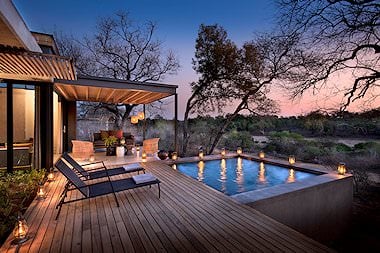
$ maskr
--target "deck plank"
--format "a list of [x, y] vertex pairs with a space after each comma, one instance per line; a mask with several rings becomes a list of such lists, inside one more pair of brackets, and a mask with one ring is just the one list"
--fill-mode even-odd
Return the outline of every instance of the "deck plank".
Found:
[[[25, 215], [30, 225], [31, 239], [19, 248], [19, 252], [202, 252], [288, 252], [332, 252], [329, 248], [268, 217], [248, 206], [237, 203], [227, 196], [199, 182], [172, 169], [168, 166], [159, 162], [150, 162], [143, 165], [147, 171], [157, 176], [161, 181], [161, 198], [158, 198], [158, 191], [157, 186], [140, 188], [116, 194], [121, 207], [117, 207], [113, 195], [104, 196], [93, 199], [75, 202], [63, 206], [59, 219], [55, 220], [56, 211], [55, 206], [66, 181], [61, 174], [56, 181], [48, 184], [49, 198], [43, 201], [34, 200]], [[11, 235], [2, 246], [0, 252], [16, 252], [16, 247], [10, 245]], [[70, 191], [67, 199], [73, 199], [81, 197], [79, 191]], [[126, 177], [131, 175], [115, 176], [114, 180]]]

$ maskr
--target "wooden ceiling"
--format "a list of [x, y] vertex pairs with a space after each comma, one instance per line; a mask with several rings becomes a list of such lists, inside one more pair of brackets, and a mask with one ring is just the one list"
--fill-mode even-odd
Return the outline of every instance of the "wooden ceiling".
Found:
[[148, 104], [161, 99], [175, 94], [177, 86], [162, 84], [157, 84], [142, 82], [133, 82], [114, 79], [89, 77], [82, 77], [75, 81], [59, 80], [55, 80], [55, 90], [63, 96], [66, 100], [73, 101], [87, 101], [109, 103], [115, 104], [119, 103], [126, 104]]
[[76, 80], [76, 72], [72, 61], [68, 58], [55, 55], [45, 54], [28, 51], [17, 50], [13, 48], [5, 47], [0, 47], [0, 79], [7, 79], [31, 81], [36, 81], [51, 82], [56, 78], [71, 80]]

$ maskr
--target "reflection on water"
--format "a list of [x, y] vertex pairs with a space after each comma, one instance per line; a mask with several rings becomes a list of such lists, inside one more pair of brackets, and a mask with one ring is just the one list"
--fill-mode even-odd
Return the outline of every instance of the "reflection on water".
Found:
[[236, 177], [236, 181], [238, 185], [239, 191], [240, 192], [244, 191], [244, 175], [242, 162], [242, 158], [238, 156], [237, 161]]
[[221, 161], [220, 168], [221, 166], [220, 173], [221, 189], [222, 192], [225, 192], [226, 190], [227, 173], [225, 172], [227, 172], [226, 167], [226, 161], [227, 160], [223, 159]]
[[265, 166], [263, 162], [261, 162], [259, 166], [259, 173], [258, 177], [259, 175], [258, 179], [260, 183], [264, 183], [266, 182], [265, 167]]
[[198, 178], [197, 176], [198, 181], [202, 182], [204, 178], [204, 167], [205, 165], [203, 161], [199, 161], [198, 164]]
[[294, 169], [290, 169], [289, 171], [289, 175], [287, 179], [287, 182], [290, 183], [295, 182], [295, 171]]

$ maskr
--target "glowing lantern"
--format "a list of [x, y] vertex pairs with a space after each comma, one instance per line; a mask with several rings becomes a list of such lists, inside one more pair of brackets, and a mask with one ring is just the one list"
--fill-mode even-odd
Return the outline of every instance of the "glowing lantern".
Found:
[[147, 160], [147, 155], [145, 151], [143, 151], [142, 154], [142, 162], [146, 162]]
[[338, 174], [341, 175], [345, 175], [346, 171], [346, 167], [345, 163], [341, 162], [338, 164]]
[[55, 180], [55, 178], [53, 170], [50, 170], [49, 175], [48, 173], [47, 179], [50, 183], [51, 182]]
[[290, 155], [288, 158], [288, 161], [290, 165], [294, 165], [296, 161], [296, 159], [294, 155]]
[[95, 156], [94, 155], [90, 155], [89, 160], [90, 162], [94, 162], [95, 160]]
[[46, 198], [46, 193], [44, 187], [43, 183], [42, 185], [41, 183], [38, 187], [37, 193], [37, 197], [38, 199], [42, 199]]
[[120, 144], [124, 146], [126, 142], [124, 138], [121, 138], [120, 140]]
[[265, 153], [262, 151], [260, 151], [258, 155], [260, 159], [266, 158], [265, 157]]
[[172, 160], [177, 160], [178, 158], [177, 152], [173, 152], [172, 155]]
[[221, 152], [221, 156], [224, 157], [225, 157], [226, 153], [226, 152], [225, 148], [222, 148]]
[[25, 219], [20, 215], [18, 215], [17, 221], [15, 227], [13, 231], [13, 234], [15, 238], [12, 242], [14, 244], [20, 244], [28, 240], [27, 235], [29, 228], [27, 224]]
[[204, 157], [204, 153], [202, 148], [199, 149], [199, 154], [198, 155], [200, 160], [202, 160]]
[[237, 150], [237, 154], [239, 155], [243, 154], [241, 153], [243, 152], [241, 147], [238, 147]]
[[174, 170], [177, 170], [177, 165], [175, 164], [173, 164], [172, 167]]
[[144, 120], [145, 119], [145, 115], [144, 112], [138, 112], [138, 115], [137, 116], [139, 120]]
[[139, 119], [139, 117], [134, 115], [132, 116], [131, 117], [131, 123], [133, 124], [137, 124]]

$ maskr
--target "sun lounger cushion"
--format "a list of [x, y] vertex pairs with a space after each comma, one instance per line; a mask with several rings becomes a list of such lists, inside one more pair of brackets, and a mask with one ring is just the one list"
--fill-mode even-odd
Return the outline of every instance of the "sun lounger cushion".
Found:
[[137, 169], [141, 168], [141, 165], [138, 163], [131, 163], [133, 164], [124, 165], [123, 167], [126, 172], [131, 171], [135, 171]]
[[140, 184], [150, 182], [155, 181], [158, 179], [150, 173], [145, 173], [147, 174], [136, 175], [132, 177], [134, 181], [136, 184]]

